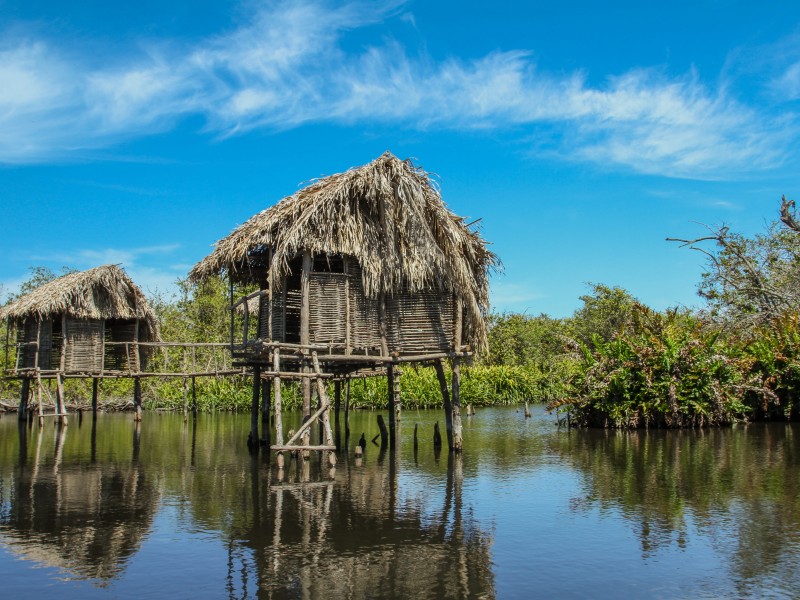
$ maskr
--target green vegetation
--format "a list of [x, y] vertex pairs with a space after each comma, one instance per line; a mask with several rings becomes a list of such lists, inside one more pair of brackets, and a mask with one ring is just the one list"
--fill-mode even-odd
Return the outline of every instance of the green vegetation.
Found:
[[[573, 425], [621, 428], [650, 427], [691, 427], [726, 424], [742, 420], [800, 419], [800, 226], [795, 218], [793, 202], [783, 201], [779, 219], [762, 234], [749, 238], [722, 228], [695, 240], [674, 240], [707, 256], [707, 268], [697, 289], [706, 306], [698, 311], [675, 309], [659, 312], [645, 306], [624, 289], [593, 283], [575, 313], [566, 319], [511, 313], [489, 315], [489, 352], [463, 368], [462, 403], [478, 406], [514, 404], [525, 401], [548, 403], [549, 409], [568, 414]], [[229, 334], [228, 292], [224, 281], [212, 278], [200, 285], [179, 280], [177, 294], [170, 298], [160, 295], [151, 298], [165, 341], [226, 342]], [[195, 392], [200, 410], [247, 410], [250, 405], [250, 382], [242, 376], [221, 379], [198, 378]], [[441, 395], [434, 369], [405, 367], [400, 381], [403, 404], [411, 408], [441, 406]], [[177, 409], [183, 406], [186, 385], [180, 378], [166, 381], [152, 379], [143, 382], [145, 405], [151, 408]], [[384, 378], [372, 378], [351, 383], [352, 405], [357, 408], [385, 407], [387, 392]], [[131, 381], [103, 381], [104, 398], [131, 398]], [[90, 382], [69, 381], [67, 390], [68, 402], [87, 402]], [[56, 276], [49, 270], [35, 267], [19, 292], [24, 293]], [[287, 385], [283, 397], [284, 405], [292, 409], [300, 405], [299, 389]], [[183, 359], [165, 350], [151, 356], [152, 366]], [[4, 397], [17, 395], [12, 384], [5, 384]], [[13, 360], [13, 354], [0, 357], [4, 367]], [[5, 336], [5, 323], [1, 323], [0, 335]]]

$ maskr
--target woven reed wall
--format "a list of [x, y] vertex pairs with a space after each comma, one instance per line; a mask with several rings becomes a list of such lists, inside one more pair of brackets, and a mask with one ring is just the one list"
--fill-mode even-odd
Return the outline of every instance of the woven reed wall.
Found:
[[343, 346], [346, 341], [346, 326], [347, 312], [346, 281], [349, 276], [342, 273], [311, 273], [309, 283], [309, 289], [310, 303], [309, 307], [310, 327], [310, 343], [329, 344]]
[[[58, 368], [60, 360], [61, 338], [60, 331], [54, 335], [53, 321], [46, 320], [41, 322], [41, 329], [39, 337], [39, 354], [38, 365], [40, 369], [47, 370]], [[34, 318], [29, 318], [17, 325], [17, 338], [20, 343], [33, 343], [37, 341], [37, 331], [39, 331], [39, 322]], [[36, 346], [26, 346], [21, 348], [19, 360], [19, 369], [33, 369], [36, 364]]]
[[271, 338], [276, 341], [285, 341], [285, 309], [283, 300], [283, 296], [280, 290], [276, 289], [273, 293], [272, 304], [273, 313], [272, 324], [272, 334]]
[[353, 349], [374, 348], [379, 348], [381, 344], [378, 314], [378, 302], [374, 299], [365, 298], [362, 282], [362, 274], [360, 266], [354, 258], [348, 262], [347, 273], [349, 277], [351, 344]]
[[[355, 352], [378, 349], [381, 345], [379, 321], [378, 300], [366, 298], [363, 289], [361, 268], [356, 260], [352, 259], [347, 262], [346, 273], [312, 272], [309, 281], [310, 342], [317, 344], [327, 344], [344, 347], [347, 337], [347, 295], [349, 290], [350, 347]], [[386, 299], [387, 341], [390, 351], [411, 352], [435, 352], [451, 350], [454, 338], [454, 300], [452, 294], [438, 291], [419, 293], [402, 292]], [[287, 342], [299, 342], [300, 312], [300, 291], [289, 288], [284, 296], [280, 289], [274, 291], [272, 303], [273, 313], [272, 340]], [[264, 301], [260, 310], [258, 331], [261, 338], [266, 338], [269, 314], [268, 303]], [[291, 286], [296, 283], [297, 278], [285, 278], [283, 284]]]
[[452, 348], [454, 337], [454, 302], [452, 294], [436, 291], [417, 293], [403, 293], [387, 298], [387, 341], [390, 349], [403, 352], [448, 351]]
[[256, 315], [258, 319], [257, 333], [256, 337], [260, 339], [267, 339], [270, 337], [269, 333], [269, 299], [267, 295], [263, 295], [259, 297], [258, 315], [250, 314], [251, 324]]
[[64, 363], [65, 371], [70, 372], [99, 372], [103, 369], [104, 333], [104, 321], [91, 319], [83, 320], [77, 320], [66, 318], [64, 322], [64, 333], [66, 340]]
[[122, 342], [133, 342], [136, 338], [136, 320], [105, 321], [105, 340], [110, 343], [105, 346], [104, 364], [103, 369], [113, 371], [127, 371], [136, 369], [136, 351], [134, 345], [130, 344], [127, 348]]

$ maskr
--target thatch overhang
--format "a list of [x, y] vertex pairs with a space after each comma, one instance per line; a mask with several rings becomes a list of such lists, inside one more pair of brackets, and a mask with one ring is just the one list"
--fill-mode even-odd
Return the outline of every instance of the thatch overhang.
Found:
[[65, 316], [73, 319], [128, 320], [138, 319], [140, 323], [140, 340], [144, 342], [159, 340], [159, 329], [155, 314], [149, 306], [143, 293], [118, 265], [104, 265], [85, 271], [68, 274], [42, 285], [0, 309], [0, 317], [20, 321], [32, 317], [40, 320], [57, 319]]
[[273, 286], [288, 272], [290, 261], [304, 251], [320, 254], [356, 257], [361, 265], [364, 291], [367, 297], [391, 296], [403, 290], [411, 293], [434, 289], [455, 294], [465, 306], [465, 342], [480, 348], [486, 344], [485, 316], [489, 309], [488, 285], [489, 273], [499, 262], [480, 235], [446, 207], [441, 197], [438, 186], [429, 174], [408, 160], [401, 160], [387, 152], [369, 164], [320, 179], [254, 216], [216, 244], [214, 251], [191, 269], [190, 280], [201, 281], [213, 275], [224, 274], [239, 282], [257, 282], [258, 273], [265, 273], [268, 285]]

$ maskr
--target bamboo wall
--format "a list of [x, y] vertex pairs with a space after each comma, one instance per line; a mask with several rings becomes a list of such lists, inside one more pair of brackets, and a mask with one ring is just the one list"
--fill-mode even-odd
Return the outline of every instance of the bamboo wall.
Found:
[[[344, 273], [312, 272], [309, 279], [309, 301], [310, 343], [345, 348], [349, 337], [349, 348], [355, 354], [381, 349], [381, 339], [378, 299], [366, 298], [363, 290], [361, 269], [356, 260], [350, 259]], [[387, 342], [390, 351], [409, 352], [444, 352], [452, 350], [455, 324], [453, 295], [449, 293], [433, 290], [420, 293], [404, 291], [386, 298], [386, 320]], [[294, 274], [284, 279], [284, 289], [273, 290], [271, 340], [294, 343], [299, 342], [300, 316], [300, 291], [292, 287], [299, 280]], [[269, 320], [268, 302], [264, 302], [259, 312], [259, 336], [266, 340]]]
[[[17, 325], [17, 341], [19, 345], [19, 358], [17, 368], [21, 370], [31, 370], [37, 367], [43, 371], [57, 371], [62, 370], [66, 373], [91, 373], [138, 370], [144, 366], [140, 363], [144, 353], [139, 351], [135, 343], [138, 339], [136, 320], [120, 320], [108, 321], [87, 319], [83, 320], [66, 318], [54, 321], [30, 318]], [[37, 332], [39, 349], [38, 362], [36, 356]]]

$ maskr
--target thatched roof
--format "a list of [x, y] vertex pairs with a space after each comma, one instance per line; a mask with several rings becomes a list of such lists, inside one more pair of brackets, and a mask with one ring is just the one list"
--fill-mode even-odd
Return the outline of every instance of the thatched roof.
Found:
[[225, 272], [237, 280], [252, 281], [252, 265], [263, 265], [269, 248], [273, 248], [273, 259], [266, 273], [271, 286], [287, 271], [289, 262], [301, 251], [308, 250], [316, 254], [341, 254], [357, 258], [362, 268], [364, 289], [367, 297], [377, 297], [380, 292], [390, 296], [404, 288], [412, 292], [430, 289], [450, 290], [463, 300], [467, 315], [465, 342], [484, 346], [486, 333], [484, 317], [488, 309], [488, 271], [499, 262], [479, 234], [468, 227], [463, 218], [452, 213], [443, 202], [436, 184], [427, 173], [408, 160], [402, 161], [388, 152], [369, 164], [318, 180], [253, 217], [216, 244], [215, 250], [192, 269], [189, 277], [196, 281]]
[[139, 334], [142, 341], [151, 341], [159, 338], [157, 320], [144, 295], [119, 266], [113, 265], [104, 265], [86, 271], [71, 273], [44, 284], [0, 309], [0, 317], [20, 320], [30, 317], [49, 319], [65, 316], [76, 319], [139, 319], [143, 334]]

